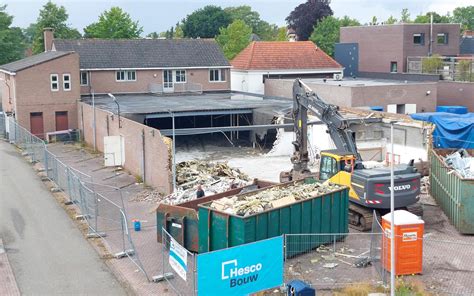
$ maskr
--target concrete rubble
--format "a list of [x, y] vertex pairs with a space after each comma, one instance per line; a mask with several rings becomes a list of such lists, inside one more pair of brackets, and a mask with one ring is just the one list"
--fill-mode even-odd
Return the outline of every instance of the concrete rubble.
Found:
[[447, 156], [445, 159], [446, 164], [455, 170], [464, 178], [470, 179], [474, 178], [474, 159], [465, 149], [461, 149]]
[[241, 187], [251, 183], [250, 178], [239, 170], [231, 167], [226, 162], [219, 162], [213, 163], [205, 161], [192, 160], [178, 163], [176, 166], [176, 176], [177, 190], [173, 193], [168, 195], [164, 195], [159, 191], [144, 191], [134, 197], [133, 201], [147, 201], [155, 203], [162, 203], [174, 205], [196, 199], [196, 189], [198, 185], [202, 186], [206, 196], [212, 195], [224, 192], [229, 190], [233, 187]]
[[211, 203], [210, 207], [227, 213], [246, 217], [247, 216], [262, 212], [273, 208], [282, 207], [293, 203], [297, 201], [329, 193], [340, 189], [341, 187], [338, 185], [330, 183], [320, 183], [316, 182], [312, 184], [293, 184], [283, 187], [274, 187], [254, 193], [252, 193], [230, 197], [222, 198]]

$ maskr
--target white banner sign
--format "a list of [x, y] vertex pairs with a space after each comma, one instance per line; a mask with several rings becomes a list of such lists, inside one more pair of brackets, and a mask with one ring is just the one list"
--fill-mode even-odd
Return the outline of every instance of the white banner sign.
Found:
[[183, 247], [177, 242], [173, 239], [172, 238], [170, 242], [169, 263], [174, 270], [182, 279], [186, 281], [187, 267], [187, 250]]

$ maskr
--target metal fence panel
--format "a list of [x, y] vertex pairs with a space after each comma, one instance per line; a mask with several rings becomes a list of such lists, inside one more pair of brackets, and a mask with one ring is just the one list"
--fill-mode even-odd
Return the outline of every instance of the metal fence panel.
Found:
[[172, 267], [169, 260], [170, 256], [170, 249], [171, 241], [178, 244], [166, 230], [162, 228], [162, 253], [163, 275], [168, 283], [172, 288], [178, 295], [197, 295], [196, 271], [196, 258], [194, 253], [187, 251], [187, 261], [186, 280], [183, 279]]

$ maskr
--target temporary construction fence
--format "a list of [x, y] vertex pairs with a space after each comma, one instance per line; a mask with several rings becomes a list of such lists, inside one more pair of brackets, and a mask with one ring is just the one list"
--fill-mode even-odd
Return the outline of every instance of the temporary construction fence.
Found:
[[[43, 140], [33, 135], [29, 131], [22, 127], [12, 118], [6, 118], [0, 113], [0, 135], [23, 150], [23, 155], [30, 157], [31, 162], [41, 164], [48, 179], [52, 181], [57, 186], [52, 191], [63, 191], [69, 198], [68, 204], [77, 206], [80, 213], [76, 218], [85, 220], [88, 227], [88, 238], [102, 238], [105, 245], [103, 251], [108, 253], [117, 258], [128, 257], [146, 277], [150, 279], [143, 266], [136, 251], [131, 235], [128, 218], [124, 207], [120, 189], [115, 187], [95, 184], [92, 177], [68, 166], [49, 150]], [[113, 200], [107, 197], [107, 192], [119, 193], [114, 196], [119, 196], [119, 200]], [[4, 123], [8, 121], [8, 128]]]

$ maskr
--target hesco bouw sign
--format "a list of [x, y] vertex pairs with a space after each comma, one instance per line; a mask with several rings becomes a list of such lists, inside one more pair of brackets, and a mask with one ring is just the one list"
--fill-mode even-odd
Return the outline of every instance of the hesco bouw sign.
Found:
[[198, 255], [197, 262], [198, 295], [243, 295], [279, 286], [283, 283], [283, 236], [273, 238], [223, 250]]

